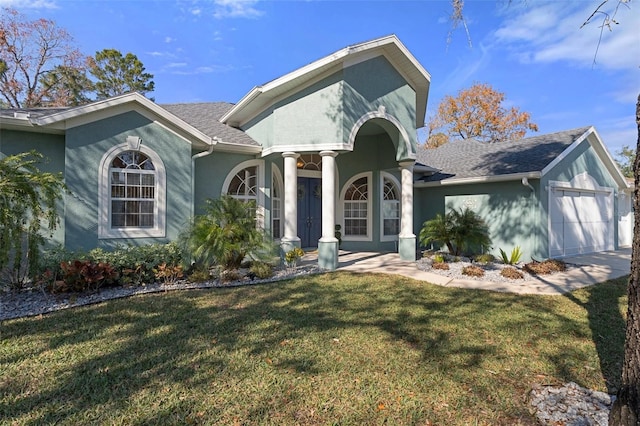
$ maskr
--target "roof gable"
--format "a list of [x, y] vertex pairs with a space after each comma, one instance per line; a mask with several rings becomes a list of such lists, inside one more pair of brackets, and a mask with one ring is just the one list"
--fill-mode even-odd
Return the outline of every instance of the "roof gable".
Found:
[[336, 52], [265, 84], [255, 87], [232, 108], [220, 118], [221, 122], [235, 125], [245, 123], [255, 117], [279, 99], [293, 92], [298, 91], [339, 70], [369, 59], [382, 55], [394, 66], [416, 93], [416, 127], [423, 127], [430, 81], [430, 75], [394, 34], [385, 37], [346, 47]]

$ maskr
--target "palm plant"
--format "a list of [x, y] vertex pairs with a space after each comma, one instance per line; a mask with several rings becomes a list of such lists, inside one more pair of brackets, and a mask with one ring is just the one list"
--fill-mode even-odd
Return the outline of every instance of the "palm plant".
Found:
[[450, 253], [456, 256], [460, 255], [463, 250], [470, 250], [478, 247], [483, 250], [488, 249], [491, 245], [491, 241], [486, 223], [479, 215], [468, 208], [464, 209], [452, 209], [444, 215], [437, 214], [435, 218], [428, 221], [425, 221], [419, 235], [420, 242], [424, 247], [433, 242], [438, 242], [445, 245]]
[[209, 267], [218, 263], [225, 270], [236, 269], [240, 267], [244, 259], [248, 257], [257, 258], [269, 251], [269, 244], [262, 231], [256, 228], [255, 207], [255, 202], [244, 202], [227, 195], [214, 200], [207, 200], [204, 210], [204, 214], [195, 217], [192, 224], [181, 236], [181, 241], [186, 253], [190, 254], [195, 263], [205, 267]]

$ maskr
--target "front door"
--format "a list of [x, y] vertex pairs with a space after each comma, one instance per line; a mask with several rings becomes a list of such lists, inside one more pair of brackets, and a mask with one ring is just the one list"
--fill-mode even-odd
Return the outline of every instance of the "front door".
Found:
[[317, 178], [302, 177], [298, 177], [298, 199], [297, 203], [298, 219], [298, 235], [301, 241], [301, 246], [304, 248], [318, 246], [318, 241], [321, 237], [322, 221], [322, 205], [321, 194], [322, 192], [321, 179]]

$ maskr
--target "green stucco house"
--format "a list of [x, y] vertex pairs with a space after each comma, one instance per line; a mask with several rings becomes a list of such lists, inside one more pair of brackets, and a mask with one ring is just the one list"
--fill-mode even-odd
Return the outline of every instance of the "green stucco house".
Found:
[[[502, 146], [497, 155], [479, 143], [452, 143], [444, 149], [429, 151], [417, 147], [417, 129], [423, 125], [431, 76], [394, 35], [348, 47], [252, 90], [237, 103], [203, 103], [158, 105], [135, 92], [75, 108], [0, 110], [0, 155], [8, 155], [36, 148], [49, 159], [44, 169], [62, 173], [69, 192], [64, 195], [62, 225], [53, 239], [70, 249], [110, 248], [118, 244], [142, 244], [173, 241], [206, 199], [226, 194], [258, 202], [258, 224], [286, 249], [293, 247], [317, 247], [320, 267], [335, 270], [339, 258], [335, 227], [340, 224], [344, 251], [399, 252], [401, 259], [414, 260], [418, 251], [416, 236], [423, 222], [448, 208], [469, 205], [491, 222], [495, 249], [520, 245], [528, 256], [562, 256], [578, 251], [609, 250], [623, 244], [623, 213], [629, 196], [628, 186], [592, 127]], [[546, 152], [548, 162], [529, 169], [519, 169], [527, 159], [518, 155], [537, 146], [554, 146]], [[602, 233], [593, 243], [580, 243], [576, 250], [569, 242], [580, 233]], [[601, 227], [588, 227], [581, 218], [590, 218], [593, 205], [599, 207]], [[484, 167], [472, 166], [477, 159]]]

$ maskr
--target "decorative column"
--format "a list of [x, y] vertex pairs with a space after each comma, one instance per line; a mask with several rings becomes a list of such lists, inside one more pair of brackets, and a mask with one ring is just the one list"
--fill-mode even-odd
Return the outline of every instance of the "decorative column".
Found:
[[322, 158], [322, 235], [318, 243], [318, 263], [320, 268], [328, 270], [335, 270], [338, 266], [338, 240], [335, 236], [335, 210], [336, 194], [335, 194], [336, 180], [335, 172], [336, 166], [336, 162], [335, 158], [338, 154], [333, 151], [322, 151], [319, 153]]
[[297, 160], [299, 154], [292, 152], [285, 152], [281, 155], [284, 157], [284, 200], [283, 204], [284, 208], [284, 235], [281, 239], [281, 248], [285, 253], [295, 247], [301, 247], [301, 241], [297, 234]]
[[399, 163], [401, 170], [401, 218], [399, 240], [399, 255], [402, 260], [416, 261], [416, 237], [413, 233], [413, 172], [414, 160], [409, 161], [404, 161]]

